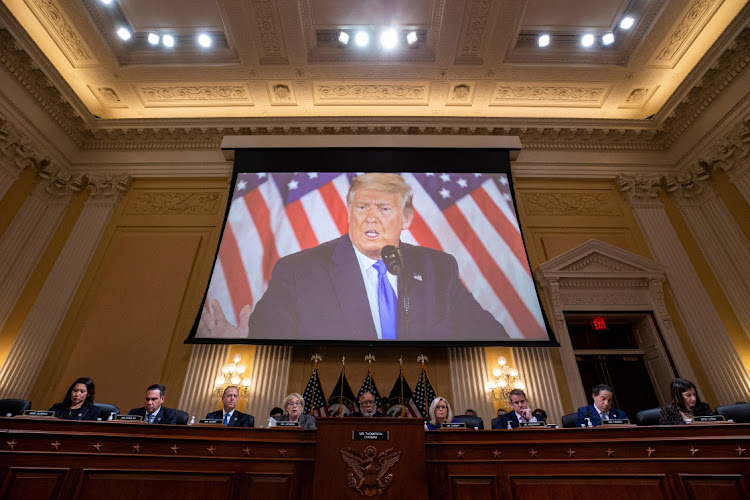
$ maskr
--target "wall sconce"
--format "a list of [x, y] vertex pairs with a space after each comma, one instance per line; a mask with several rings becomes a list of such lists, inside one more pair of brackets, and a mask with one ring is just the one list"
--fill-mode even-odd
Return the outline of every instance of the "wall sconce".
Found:
[[491, 399], [501, 402], [505, 406], [509, 406], [509, 394], [511, 390], [516, 389], [525, 390], [525, 383], [518, 378], [518, 370], [507, 365], [507, 361], [504, 356], [500, 356], [497, 360], [498, 366], [493, 369], [494, 380], [488, 381], [486, 385], [486, 391]]
[[236, 353], [233, 357], [233, 362], [225, 364], [222, 368], [222, 372], [215, 380], [214, 389], [213, 394], [214, 398], [221, 398], [225, 389], [230, 386], [237, 386], [239, 390], [239, 394], [240, 398], [248, 397], [249, 392], [249, 388], [251, 381], [249, 377], [241, 378], [246, 369], [245, 365], [241, 364], [241, 355]]

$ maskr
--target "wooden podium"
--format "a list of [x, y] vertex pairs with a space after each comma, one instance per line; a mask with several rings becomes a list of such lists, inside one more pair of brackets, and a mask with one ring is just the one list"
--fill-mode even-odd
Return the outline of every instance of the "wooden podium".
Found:
[[415, 500], [428, 499], [425, 454], [425, 437], [423, 419], [365, 418], [317, 418], [319, 444], [316, 448], [313, 490], [313, 500], [343, 499], [357, 499], [372, 497], [384, 500], [407, 498]]

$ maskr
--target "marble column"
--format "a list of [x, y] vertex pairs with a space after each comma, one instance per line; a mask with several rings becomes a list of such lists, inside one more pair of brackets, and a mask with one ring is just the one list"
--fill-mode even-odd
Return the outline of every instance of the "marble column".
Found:
[[14, 219], [0, 239], [0, 308], [0, 330], [2, 329], [25, 285], [69, 205], [82, 186], [81, 177], [73, 177], [51, 168], [44, 168], [40, 170], [37, 182], [31, 193], [19, 210]]
[[549, 352], [549, 347], [518, 347], [513, 349], [513, 357], [515, 365], [519, 373], [519, 377], [526, 385], [525, 392], [532, 410], [540, 407], [547, 412], [548, 422], [562, 424], [561, 419], [563, 413], [562, 402], [559, 396], [558, 386]]
[[71, 303], [87, 267], [118, 201], [130, 181], [125, 177], [113, 178], [109, 176], [89, 176], [88, 181], [90, 196], [70, 234], [37, 298], [23, 324], [0, 370], [0, 397], [7, 398], [13, 397], [26, 398], [34, 385], [54, 339]]
[[450, 347], [449, 352], [449, 361], [453, 399], [451, 403], [454, 414], [463, 414], [467, 408], [471, 408], [477, 411], [479, 417], [483, 419], [486, 430], [490, 427], [491, 420], [495, 417], [493, 405], [486, 392], [485, 385], [490, 378], [484, 349], [480, 347]]
[[700, 361], [719, 400], [709, 402], [716, 406], [750, 399], [750, 378], [712, 302], [670, 222], [659, 197], [660, 180], [658, 176], [647, 178], [636, 178], [621, 176], [618, 180], [619, 186], [632, 205], [634, 214], [656, 260], [665, 266], [665, 272], [676, 302], [680, 315]]
[[230, 346], [225, 344], [195, 344], [193, 349], [188, 367], [178, 408], [189, 413], [191, 417], [195, 415], [196, 423], [209, 412], [215, 410], [216, 402], [213, 396], [215, 378], [221, 373], [221, 368], [226, 362]]
[[292, 351], [292, 346], [259, 345], [256, 349], [251, 372], [251, 383], [247, 406], [247, 411], [256, 417], [256, 427], [266, 426], [268, 417], [272, 408], [280, 405], [287, 394], [287, 390]]

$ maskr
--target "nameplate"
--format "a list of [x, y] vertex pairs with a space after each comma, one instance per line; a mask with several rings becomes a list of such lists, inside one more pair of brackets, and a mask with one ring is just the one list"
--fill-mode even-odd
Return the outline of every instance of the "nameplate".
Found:
[[523, 422], [519, 423], [519, 427], [530, 428], [532, 428], [547, 427], [547, 426], [546, 422], [540, 421], [532, 422], [534, 421], [531, 422]]
[[559, 429], [559, 425], [557, 424], [547, 424], [547, 427], [553, 429]]
[[362, 440], [389, 441], [389, 431], [353, 431], [353, 440], [357, 441]]
[[137, 421], [142, 422], [143, 420], [143, 416], [137, 415], [114, 415], [113, 419], [116, 421]]
[[603, 426], [614, 425], [628, 425], [631, 423], [629, 419], [603, 419], [601, 422]]
[[31, 410], [30, 410], [25, 410], [24, 412], [24, 416], [43, 417], [54, 417], [54, 411]]
[[722, 415], [713, 415], [709, 416], [694, 416], [692, 420], [696, 423], [707, 422], [724, 422], [726, 418]]
[[448, 423], [443, 423], [441, 427], [443, 428], [450, 429], [463, 428], [467, 428], [466, 423], [462, 422], [446, 422]]
[[219, 425], [223, 424], [223, 420], [221, 419], [208, 419], [204, 418], [199, 420], [199, 423], [202, 424]]
[[300, 427], [300, 422], [298, 421], [294, 422], [286, 421], [277, 421], [275, 426], [278, 427]]

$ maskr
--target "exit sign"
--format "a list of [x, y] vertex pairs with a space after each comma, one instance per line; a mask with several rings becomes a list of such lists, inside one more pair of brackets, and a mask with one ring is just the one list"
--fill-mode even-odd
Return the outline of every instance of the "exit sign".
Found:
[[606, 327], [605, 319], [602, 317], [596, 317], [591, 319], [591, 325], [593, 330], [607, 330], [607, 325]]

